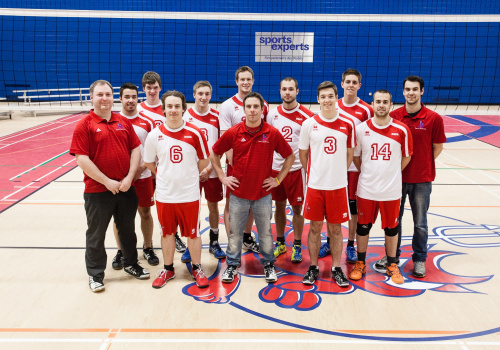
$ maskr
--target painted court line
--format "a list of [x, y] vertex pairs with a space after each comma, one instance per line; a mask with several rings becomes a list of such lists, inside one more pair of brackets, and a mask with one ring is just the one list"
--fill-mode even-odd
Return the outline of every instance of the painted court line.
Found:
[[66, 118], [70, 119], [72, 117], [77, 117], [75, 116], [81, 117], [80, 113], [75, 115], [72, 115], [58, 119], [58, 121], [53, 121], [49, 122], [24, 130], [17, 132], [13, 134], [4, 136], [5, 137], [0, 137], [0, 142], [4, 142], [6, 140], [26, 134], [36, 130], [46, 128], [44, 127], [49, 127], [55, 124], [64, 124], [64, 126], [72, 123], [76, 121], [61, 121], [65, 118]]
[[44, 134], [51, 131], [64, 127], [72, 123], [66, 123], [62, 125], [61, 125], [43, 132], [25, 138], [14, 142], [8, 145], [0, 147], [0, 149], [2, 149], [16, 144], [22, 142], [36, 137]]
[[66, 151], [61, 153], [39, 164], [25, 171], [20, 173], [9, 179], [9, 181], [11, 181], [16, 178], [18, 178], [27, 173], [41, 166], [46, 164], [59, 157], [69, 152], [69, 150]]

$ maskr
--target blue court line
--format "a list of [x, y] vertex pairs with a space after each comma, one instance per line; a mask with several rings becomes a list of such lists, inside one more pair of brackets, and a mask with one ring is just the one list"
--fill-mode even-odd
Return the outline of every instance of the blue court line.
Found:
[[479, 129], [473, 132], [467, 134], [451, 137], [447, 139], [447, 143], [457, 142], [464, 141], [472, 139], [477, 139], [484, 142], [481, 138], [494, 134], [500, 130], [500, 126], [493, 125], [468, 117], [460, 115], [449, 115], [447, 116], [479, 127]]

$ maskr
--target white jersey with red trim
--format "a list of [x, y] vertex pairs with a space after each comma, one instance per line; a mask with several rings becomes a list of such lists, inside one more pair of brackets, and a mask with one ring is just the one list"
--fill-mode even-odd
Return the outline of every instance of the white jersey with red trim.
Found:
[[198, 160], [207, 159], [209, 155], [208, 145], [200, 129], [193, 124], [184, 122], [183, 126], [177, 129], [170, 129], [164, 123], [148, 134], [145, 146], [144, 162], [153, 163], [158, 159], [157, 166], [155, 195], [157, 200], [163, 203], [182, 203], [195, 201], [200, 199]]
[[[290, 170], [291, 171], [301, 170], [302, 166], [299, 157], [299, 146], [298, 148], [300, 132], [303, 123], [315, 114], [299, 103], [295, 108], [290, 110], [286, 109], [281, 105], [270, 111], [267, 117], [267, 122], [271, 125], [278, 129], [293, 150], [295, 156], [295, 160]], [[284, 162], [284, 158], [276, 152], [274, 153], [272, 169], [280, 172]]]
[[307, 174], [307, 186], [314, 189], [323, 190], [333, 190], [345, 187], [347, 186], [347, 149], [356, 147], [356, 142], [355, 127], [352, 120], [341, 116], [337, 116], [332, 119], [327, 119], [318, 114], [303, 123], [299, 140], [299, 150], [309, 150], [309, 154]]
[[[245, 120], [245, 113], [243, 107], [243, 101], [237, 94], [223, 102], [220, 108], [219, 118], [221, 131], [227, 131], [231, 127]], [[264, 109], [262, 117], [264, 121], [268, 114], [269, 110], [268, 102], [264, 101]]]
[[139, 104], [137, 108], [139, 112], [141, 112], [148, 117], [154, 120], [156, 126], [162, 125], [165, 121], [166, 119], [163, 112], [161, 102], [158, 104], [153, 106], [146, 103], [148, 102], [144, 101], [143, 102]]
[[[195, 125], [201, 130], [207, 141], [208, 146], [210, 150], [220, 136], [219, 113], [216, 109], [210, 108], [206, 113], [200, 114], [194, 107], [190, 108], [184, 113], [183, 118], [185, 121], [191, 123]], [[216, 178], [217, 174], [213, 171], [209, 174], [210, 178]]]
[[[154, 120], [146, 116], [139, 111], [136, 115], [131, 117], [123, 115], [122, 113], [118, 113], [129, 120], [133, 127], [135, 132], [141, 142], [140, 148], [141, 152], [141, 165], [144, 157], [144, 146], [146, 139], [148, 135], [155, 127]], [[140, 179], [151, 177], [152, 175], [150, 170], [146, 168], [141, 175]]]
[[[374, 113], [373, 108], [369, 104], [358, 98], [356, 102], [352, 104], [345, 104], [344, 98], [340, 98], [337, 103], [338, 113], [343, 116], [348, 117], [353, 120], [356, 127], [363, 122], [373, 117]], [[347, 171], [351, 171], [358, 172], [358, 171], [353, 162]]]
[[357, 196], [366, 199], [377, 201], [387, 201], [401, 199], [402, 191], [402, 178], [401, 165], [402, 157], [410, 157], [413, 153], [413, 145], [411, 133], [405, 124], [391, 118], [390, 124], [383, 126], [379, 126], [375, 124], [374, 119], [367, 120], [359, 125], [356, 130], [357, 136], [357, 145], [355, 149], [355, 156], [361, 156], [361, 170], [357, 190]]

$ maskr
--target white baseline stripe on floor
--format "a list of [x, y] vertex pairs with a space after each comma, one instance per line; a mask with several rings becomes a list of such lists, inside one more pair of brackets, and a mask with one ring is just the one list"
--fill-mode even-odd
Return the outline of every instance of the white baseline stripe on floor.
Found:
[[289, 13], [241, 13], [219, 12], [164, 12], [142, 11], [96, 11], [88, 10], [24, 9], [0, 8], [0, 15], [9, 16], [48, 17], [87, 18], [116, 18], [149, 19], [167, 20], [171, 19], [178, 20], [214, 20], [257, 21], [275, 21], [282, 22], [286, 21], [327, 22], [337, 22], [341, 21], [356, 22], [448, 22], [452, 23], [457, 22], [500, 22], [500, 15], [418, 15], [396, 14], [319, 14]]

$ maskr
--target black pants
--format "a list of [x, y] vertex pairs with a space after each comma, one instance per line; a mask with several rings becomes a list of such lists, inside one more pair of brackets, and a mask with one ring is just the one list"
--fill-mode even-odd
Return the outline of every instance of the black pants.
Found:
[[105, 235], [112, 217], [113, 217], [117, 227], [124, 257], [124, 266], [130, 266], [137, 262], [138, 256], [136, 247], [137, 239], [135, 232], [135, 218], [137, 210], [138, 200], [133, 186], [126, 192], [120, 192], [115, 195], [109, 191], [97, 193], [84, 193], [85, 207], [88, 228], [86, 232], [86, 245], [85, 260], [88, 275], [103, 278], [107, 260], [107, 256], [105, 248]]

